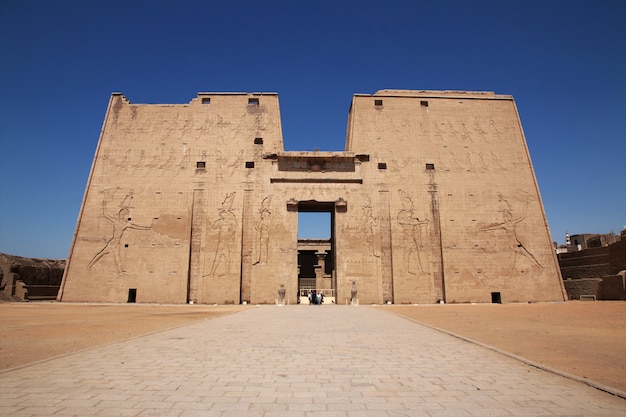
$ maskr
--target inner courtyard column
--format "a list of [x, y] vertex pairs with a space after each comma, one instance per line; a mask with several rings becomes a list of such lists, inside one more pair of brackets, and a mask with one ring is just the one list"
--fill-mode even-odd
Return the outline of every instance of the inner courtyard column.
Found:
[[325, 264], [326, 252], [316, 252], [317, 261], [317, 265], [314, 266], [315, 270], [316, 280], [316, 288], [317, 290], [325, 288], [324, 276], [325, 274]]

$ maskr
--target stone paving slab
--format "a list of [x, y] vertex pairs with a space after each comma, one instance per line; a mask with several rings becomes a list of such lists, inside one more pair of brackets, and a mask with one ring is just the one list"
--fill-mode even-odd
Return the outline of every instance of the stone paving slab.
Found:
[[368, 307], [295, 305], [291, 306], [261, 306], [233, 314], [77, 353], [0, 373], [0, 416], [94, 416], [227, 417], [231, 416], [292, 417], [509, 416], [626, 416], [626, 401], [583, 384], [540, 370], [488, 349], [463, 341], [395, 315]]

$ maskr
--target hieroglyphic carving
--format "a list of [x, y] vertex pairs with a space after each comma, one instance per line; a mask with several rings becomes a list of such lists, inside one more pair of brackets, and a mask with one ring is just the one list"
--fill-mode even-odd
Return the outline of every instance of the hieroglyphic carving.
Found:
[[265, 264], [268, 260], [268, 255], [270, 234], [271, 216], [270, 205], [271, 207], [272, 194], [263, 199], [259, 213], [254, 223], [254, 227], [256, 231], [255, 241], [256, 239], [256, 255], [254, 264]]
[[[471, 143], [480, 142], [485, 143], [498, 142], [502, 141], [502, 128], [509, 133], [513, 134], [514, 130], [504, 127], [498, 127], [495, 120], [491, 119], [481, 121], [477, 116], [472, 119], [461, 117], [457, 119], [451, 118], [434, 120], [430, 122], [420, 120], [415, 123], [416, 130], [418, 135], [424, 137], [432, 137], [437, 141], [442, 143], [453, 140], [460, 143]], [[485, 125], [489, 127], [484, 128]]]
[[[253, 114], [240, 116], [238, 120], [221, 114], [213, 115], [175, 114], [168, 118], [166, 113], [143, 114], [133, 107], [134, 116], [127, 114], [118, 116], [124, 119], [124, 132], [117, 135], [124, 138], [127, 143], [140, 143], [146, 135], [152, 136], [162, 147], [138, 149], [129, 147], [103, 150], [102, 154], [107, 156], [101, 159], [100, 172], [106, 176], [142, 175], [147, 176], [176, 176], [186, 171], [195, 155], [185, 147], [187, 138], [196, 136], [200, 131], [205, 135], [209, 132], [212, 145], [227, 147], [246, 131], [252, 129], [260, 136], [272, 122], [267, 120], [264, 108]], [[223, 150], [209, 153], [217, 159], [218, 179], [227, 179], [243, 164], [244, 150], [239, 151], [233, 160], [233, 152]], [[184, 142], [182, 154], [162, 146], [177, 141]], [[118, 115], [107, 133], [114, 133]]]
[[[402, 247], [404, 251], [406, 269], [409, 274], [415, 275], [426, 272], [425, 266], [427, 258], [426, 254], [422, 253], [424, 247], [422, 239], [422, 229], [428, 225], [429, 219], [422, 220], [413, 214], [415, 211], [412, 196], [402, 189], [398, 189], [398, 191], [403, 209], [398, 212], [397, 220], [401, 227], [402, 231]], [[417, 264], [419, 271], [414, 268], [413, 264]], [[411, 261], [415, 256], [416, 262]]]
[[105, 238], [106, 242], [103, 248], [95, 254], [87, 266], [90, 269], [107, 254], [112, 254], [114, 258], [114, 262], [118, 275], [125, 275], [126, 273], [122, 264], [120, 250], [121, 240], [126, 230], [130, 229], [139, 230], [150, 230], [150, 226], [142, 226], [132, 223], [129, 216], [133, 205], [134, 191], [131, 189], [122, 200], [118, 206], [119, 209], [115, 215], [111, 215], [108, 211], [107, 206], [107, 200], [112, 200], [119, 188], [105, 190], [102, 202], [102, 216], [113, 226], [112, 234], [109, 238]]
[[466, 171], [487, 172], [491, 172], [504, 171], [505, 169], [498, 157], [492, 150], [488, 155], [481, 151], [477, 152], [473, 152], [466, 150], [462, 153], [455, 152], [446, 148], [447, 150], [445, 154], [438, 158], [438, 166], [442, 167], [445, 170], [456, 170], [458, 169]]
[[236, 241], [237, 220], [232, 210], [232, 206], [235, 198], [236, 192], [230, 192], [224, 199], [219, 210], [219, 217], [216, 221], [212, 223], [211, 227], [218, 231], [217, 245], [214, 256], [210, 272], [203, 276], [215, 276], [217, 270], [220, 265], [223, 265], [223, 275], [228, 275], [230, 271], [231, 258], [231, 254], [235, 253]]

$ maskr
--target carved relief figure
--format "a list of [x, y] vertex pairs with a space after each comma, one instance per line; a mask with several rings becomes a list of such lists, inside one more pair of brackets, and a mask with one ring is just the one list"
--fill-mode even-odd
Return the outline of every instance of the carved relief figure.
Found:
[[492, 119], [490, 119], [488, 129], [489, 129], [488, 133], [492, 138], [493, 139], [498, 142], [501, 141], [501, 133], [496, 125], [495, 121]]
[[437, 139], [439, 141], [443, 142], [447, 139], [449, 135], [447, 130], [447, 126], [446, 122], [442, 120], [439, 120], [435, 122], [435, 131], [434, 135]]
[[[500, 230], [504, 232], [506, 237], [508, 247], [514, 251], [514, 257], [513, 261], [512, 272], [516, 270], [520, 257], [527, 260], [532, 266], [539, 268], [544, 268], [531, 252], [526, 248], [521, 240], [517, 231], [517, 225], [525, 219], [525, 213], [516, 218], [513, 213], [514, 210], [507, 199], [498, 191], [498, 210], [502, 220], [499, 222], [479, 227], [481, 231], [495, 231]], [[527, 207], [529, 202], [528, 197], [524, 201]]]
[[237, 223], [236, 218], [232, 211], [232, 206], [236, 192], [232, 192], [226, 196], [219, 210], [219, 219], [212, 223], [212, 229], [216, 229], [218, 233], [217, 245], [211, 269], [207, 276], [215, 276], [216, 271], [221, 264], [225, 270], [223, 275], [228, 275], [230, 271], [231, 253], [234, 253], [236, 248], [236, 235]]
[[179, 169], [182, 171], [186, 170], [190, 161], [190, 154], [185, 144], [182, 151], [183, 155], [183, 156], [179, 165]]
[[227, 159], [222, 155], [221, 151], [217, 150], [216, 153], [216, 166], [218, 167], [217, 174], [217, 178], [216, 178], [218, 181], [223, 180], [224, 176], [225, 167], [227, 163]]
[[464, 165], [466, 169], [474, 168], [473, 167], [472, 154], [468, 152], [467, 151], [464, 155]]
[[272, 198], [270, 194], [262, 201], [260, 210], [254, 224], [254, 227], [256, 231], [256, 247], [257, 252], [254, 264], [265, 264], [268, 259], [268, 253], [270, 233], [271, 215], [270, 207]]
[[217, 139], [217, 143], [220, 145], [225, 145], [227, 142], [227, 135], [228, 135], [231, 123], [225, 120], [221, 115], [217, 115], [217, 121], [215, 122]]
[[[422, 227], [426, 227], [430, 223], [428, 219], [421, 220], [414, 215], [414, 208], [412, 198], [406, 191], [399, 189], [398, 191], [403, 208], [397, 215], [397, 220], [402, 228], [402, 246], [405, 252], [405, 262], [408, 273], [414, 275], [418, 273], [425, 273], [426, 256], [420, 251], [423, 249], [422, 234]], [[416, 257], [416, 262], [419, 272], [414, 269], [412, 259]]]
[[134, 164], [132, 165], [130, 175], [134, 175], [135, 173], [138, 169], [142, 169], [144, 167], [145, 159], [145, 150], [140, 150], [140, 155], [138, 161]]
[[417, 131], [419, 136], [425, 137], [429, 137], [430, 135], [430, 129], [427, 122], [419, 121], [418, 123], [418, 127]]
[[118, 164], [116, 164], [117, 170], [117, 175], [118, 175], [122, 174], [127, 167], [131, 152], [130, 148], [124, 154], [124, 155]]
[[134, 208], [133, 202], [134, 198], [134, 189], [130, 189], [126, 196], [124, 198], [119, 206], [120, 208], [124, 208], [129, 209]]
[[504, 166], [501, 164], [499, 159], [497, 155], [492, 151], [493, 152], [490, 152], [491, 159], [491, 163], [493, 167], [494, 167], [498, 170], [504, 170]]
[[101, 157], [101, 164], [100, 162], [101, 171], [102, 175], [106, 177], [106, 176], [110, 175], [111, 169], [111, 165], [113, 165], [113, 161], [110, 159], [108, 154], [107, 153], [103, 153]]
[[241, 168], [243, 164], [243, 148], [237, 154], [235, 159], [231, 162], [228, 161], [230, 160], [222, 155], [221, 151], [216, 151], [216, 163], [218, 168], [217, 177], [218, 180], [222, 180], [225, 178], [230, 178], [233, 174], [237, 168]]
[[159, 167], [162, 171], [161, 170], [161, 175], [163, 175], [164, 174], [166, 170], [173, 169], [174, 167], [176, 162], [175, 151], [174, 149], [170, 149], [169, 156], [167, 160]]
[[481, 151], [480, 153], [479, 151], [478, 156], [480, 166], [483, 170], [487, 170], [489, 165], [488, 162], [485, 161], [484, 155]]
[[478, 118], [474, 118], [474, 125], [473, 129], [476, 136], [481, 140], [487, 143], [489, 143], [489, 142], [486, 137], [487, 133], [482, 127]]
[[469, 131], [467, 128], [467, 120], [462, 118], [460, 122], [461, 124], [461, 134], [460, 132], [461, 141], [465, 142], [466, 141], [473, 142], [473, 140]]
[[151, 161], [149, 163], [145, 164], [145, 167], [149, 169], [148, 170], [145, 174], [146, 175], [150, 173], [153, 169], [159, 169], [157, 168], [161, 165], [160, 160], [160, 156], [158, 155], [153, 155], [153, 157]]
[[179, 129], [181, 133], [181, 137], [182, 137], [189, 133], [193, 128], [194, 124], [193, 115], [188, 115], [184, 118], [183, 123], [183, 125], [181, 129]]
[[368, 196], [366, 198], [366, 205], [362, 207], [362, 214], [361, 223], [363, 226], [363, 231], [368, 248], [369, 254], [370, 256], [381, 257], [376, 251], [375, 238], [375, 234], [374, 229], [378, 222], [378, 218], [373, 215], [373, 211], [371, 201]]
[[449, 135], [451, 139], [455, 139], [457, 142], [461, 142], [460, 134], [459, 133], [456, 129], [454, 125], [450, 120], [446, 120], [447, 130]]
[[[131, 222], [129, 217], [130, 209], [134, 207], [132, 204], [134, 191], [131, 189], [119, 205], [119, 209], [115, 215], [109, 214], [107, 208], [107, 200], [110, 190], [105, 191], [105, 195], [102, 202], [102, 210], [104, 218], [112, 224], [113, 229], [111, 237], [107, 239], [105, 245], [100, 251], [96, 253], [87, 266], [90, 269], [107, 254], [113, 254], [115, 265], [118, 275], [126, 275], [121, 261], [120, 250], [121, 241], [125, 231], [129, 229], [140, 230], [150, 230], [150, 227], [137, 225]], [[114, 189], [111, 194], [114, 194], [117, 189]]]

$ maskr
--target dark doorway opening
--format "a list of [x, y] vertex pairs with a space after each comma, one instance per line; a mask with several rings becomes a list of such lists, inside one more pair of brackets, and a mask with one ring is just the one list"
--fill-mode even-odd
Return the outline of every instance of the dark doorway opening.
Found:
[[136, 297], [137, 289], [133, 288], [130, 288], [128, 291], [128, 298], [127, 302], [130, 303], [135, 303], [136, 301]]
[[493, 292], [491, 293], [491, 297], [492, 303], [502, 304], [501, 297], [501, 293], [499, 292]]

